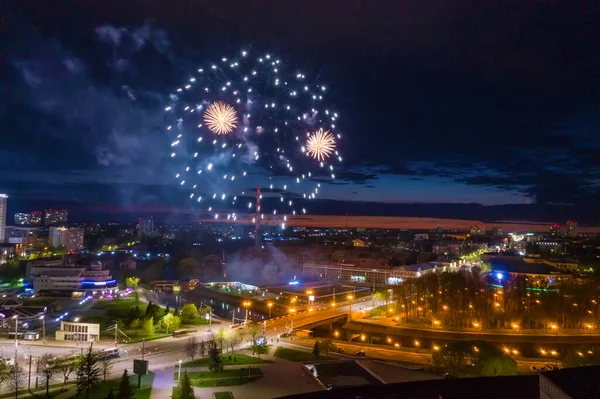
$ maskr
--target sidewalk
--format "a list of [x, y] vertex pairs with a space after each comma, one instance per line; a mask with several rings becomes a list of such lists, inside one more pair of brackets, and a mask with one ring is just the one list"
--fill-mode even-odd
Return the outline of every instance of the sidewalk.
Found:
[[169, 368], [161, 370], [155, 370], [154, 372], [155, 374], [151, 392], [149, 399], [164, 399], [171, 398], [172, 394], [172, 389], [175, 385], [175, 381], [173, 377], [175, 368]]

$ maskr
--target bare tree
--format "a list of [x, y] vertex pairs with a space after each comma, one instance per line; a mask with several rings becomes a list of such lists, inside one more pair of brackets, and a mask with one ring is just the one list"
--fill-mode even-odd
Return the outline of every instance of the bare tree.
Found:
[[234, 350], [236, 344], [239, 339], [239, 333], [236, 331], [238, 330], [231, 330], [229, 335], [229, 339], [228, 342], [232, 353]]
[[45, 381], [46, 391], [46, 397], [49, 397], [49, 389], [50, 381], [54, 378], [58, 371], [56, 359], [50, 354], [46, 353], [39, 360], [39, 372]]
[[8, 366], [4, 360], [0, 360], [0, 387], [7, 381], [10, 379], [11, 368]]
[[252, 323], [247, 326], [246, 331], [250, 336], [252, 340], [252, 345], [256, 344], [256, 341], [258, 337], [262, 332], [262, 327], [260, 324], [256, 323]]
[[66, 385], [71, 374], [76, 368], [76, 362], [68, 359], [63, 359], [58, 363], [57, 367], [60, 372], [62, 376], [63, 381], [63, 385]]
[[101, 370], [103, 377], [103, 381], [106, 381], [106, 377], [113, 365], [113, 362], [111, 358], [106, 357], [101, 359]]
[[15, 396], [17, 396], [17, 393], [25, 387], [25, 375], [22, 368], [18, 364], [10, 368], [10, 375], [8, 381], [8, 386], [11, 391], [15, 392]]
[[199, 351], [202, 358], [204, 358], [205, 354], [206, 354], [207, 346], [206, 342], [203, 339], [200, 343]]
[[195, 337], [190, 337], [186, 343], [185, 350], [187, 355], [191, 358], [192, 362], [193, 362], [198, 352], [198, 343]]

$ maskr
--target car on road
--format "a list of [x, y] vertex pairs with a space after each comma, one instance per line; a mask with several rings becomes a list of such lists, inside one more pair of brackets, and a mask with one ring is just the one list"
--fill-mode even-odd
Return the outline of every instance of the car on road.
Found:
[[337, 353], [343, 353], [341, 354], [345, 353], [345, 352], [344, 348], [341, 347], [337, 347], [336, 350]]
[[358, 356], [366, 356], [366, 355], [365, 351], [357, 351], [355, 355]]

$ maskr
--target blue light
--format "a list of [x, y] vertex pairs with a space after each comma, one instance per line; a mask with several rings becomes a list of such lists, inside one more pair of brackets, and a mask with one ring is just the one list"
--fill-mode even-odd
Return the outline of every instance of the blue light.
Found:
[[497, 273], [496, 276], [498, 280], [502, 280], [503, 278], [503, 274], [501, 273]]
[[291, 281], [287, 284], [292, 285], [297, 285], [300, 283], [297, 281]]

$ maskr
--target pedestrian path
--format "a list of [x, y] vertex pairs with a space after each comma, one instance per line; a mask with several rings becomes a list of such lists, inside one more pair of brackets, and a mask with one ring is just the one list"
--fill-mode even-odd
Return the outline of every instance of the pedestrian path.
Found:
[[150, 399], [164, 399], [172, 397], [172, 388], [176, 385], [173, 377], [175, 370], [174, 368], [167, 368], [169, 369], [157, 370], [154, 372], [155, 374], [152, 388], [150, 396]]

